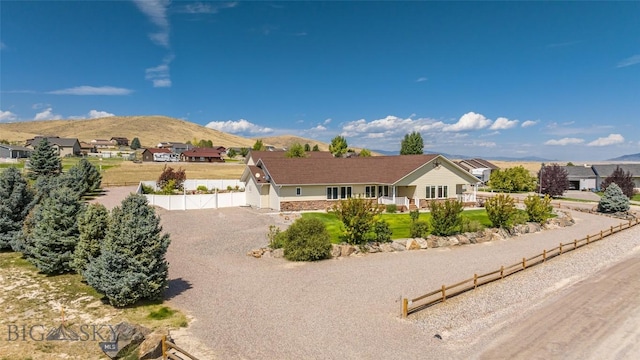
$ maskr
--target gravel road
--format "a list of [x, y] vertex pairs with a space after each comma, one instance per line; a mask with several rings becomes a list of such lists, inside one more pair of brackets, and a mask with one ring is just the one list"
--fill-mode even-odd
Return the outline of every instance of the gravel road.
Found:
[[[581, 250], [563, 255], [543, 265], [452, 299], [446, 303], [412, 315], [407, 321], [400, 318], [401, 296], [414, 297], [426, 292], [470, 277], [475, 273], [489, 272], [558, 245], [621, 223], [618, 219], [572, 211], [577, 225], [562, 229], [554, 229], [501, 241], [449, 248], [395, 253], [371, 254], [359, 257], [310, 263], [292, 263], [282, 259], [269, 258], [257, 259], [246, 256], [247, 250], [266, 244], [265, 235], [270, 224], [282, 224], [286, 222], [282, 215], [267, 213], [248, 208], [227, 208], [218, 210], [170, 211], [159, 209], [165, 231], [171, 234], [172, 242], [167, 255], [170, 265], [170, 287], [168, 295], [172, 304], [186, 311], [196, 319], [188, 330], [190, 334], [208, 346], [219, 359], [281, 359], [466, 358], [480, 356], [489, 342], [486, 336], [498, 330], [509, 331], [509, 325], [551, 294], [599, 271], [609, 264], [620, 259], [640, 245], [640, 227], [615, 235]], [[433, 337], [438, 333], [442, 340]]]

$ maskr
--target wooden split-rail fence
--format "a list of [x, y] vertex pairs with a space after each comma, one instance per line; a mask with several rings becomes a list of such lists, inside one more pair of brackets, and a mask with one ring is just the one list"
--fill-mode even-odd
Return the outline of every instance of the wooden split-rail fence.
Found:
[[522, 261], [512, 265], [506, 266], [501, 266], [500, 269], [484, 274], [476, 274], [471, 278], [459, 282], [450, 286], [443, 285], [438, 289], [412, 299], [402, 298], [402, 317], [405, 318], [410, 314], [427, 308], [440, 303], [445, 303], [447, 299], [477, 288], [479, 286], [503, 279], [508, 276], [536, 265], [541, 264], [552, 258], [574, 250], [587, 245], [593, 242], [598, 241], [623, 230], [628, 229], [639, 224], [640, 219], [636, 218], [635, 220], [630, 220], [626, 223], [621, 223], [617, 226], [613, 226], [594, 235], [588, 235], [584, 238], [567, 243], [560, 243], [559, 246], [548, 250], [544, 249], [542, 253], [529, 258], [522, 258]]
[[162, 338], [162, 359], [165, 360], [169, 359], [174, 360], [183, 360], [187, 359], [194, 360], [198, 360], [197, 358], [178, 346], [174, 343], [168, 340], [166, 334]]

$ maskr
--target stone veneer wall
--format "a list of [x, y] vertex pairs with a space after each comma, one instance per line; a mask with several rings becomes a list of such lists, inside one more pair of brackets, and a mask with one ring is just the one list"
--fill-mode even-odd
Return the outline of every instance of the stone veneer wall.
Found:
[[[446, 200], [444, 199], [437, 199], [433, 200], [423, 199], [419, 199], [420, 204], [419, 208], [424, 209], [429, 208], [429, 203], [435, 201], [439, 202], [443, 202]], [[476, 206], [477, 202], [464, 202], [463, 205], [465, 207], [472, 207]], [[454, 198], [451, 199], [455, 200]]]
[[334, 204], [338, 203], [336, 201], [320, 200], [310, 200], [308, 201], [284, 201], [280, 203], [280, 211], [291, 211], [314, 210], [321, 210], [323, 211], [331, 208]]

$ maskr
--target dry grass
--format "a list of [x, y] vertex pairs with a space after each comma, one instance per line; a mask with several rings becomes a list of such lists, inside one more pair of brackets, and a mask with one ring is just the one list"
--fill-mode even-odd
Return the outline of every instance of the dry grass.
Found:
[[185, 169], [187, 179], [239, 179], [245, 167], [243, 163], [215, 163], [211, 164], [189, 163], [145, 163], [137, 164], [130, 161], [122, 161], [120, 165], [114, 166], [104, 171], [102, 182], [103, 186], [110, 186], [110, 184], [123, 185], [133, 185], [146, 180], [156, 180], [162, 172], [165, 165], [172, 167], [175, 169], [181, 168]]
[[492, 163], [497, 166], [501, 169], [505, 169], [520, 166], [524, 167], [527, 170], [533, 175], [536, 176], [541, 167], [542, 163], [540, 162], [533, 162], [511, 161], [506, 161], [488, 160]]
[[[0, 252], [0, 303], [2, 307], [0, 319], [0, 359], [106, 359], [99, 347], [99, 337], [87, 339], [80, 331], [80, 326], [85, 325], [85, 329], [90, 329], [94, 324], [98, 330], [100, 325], [105, 325], [98, 333], [108, 340], [109, 332], [108, 325], [114, 326], [118, 323], [124, 321], [140, 324], [152, 329], [162, 330], [173, 329], [187, 325], [187, 316], [172, 309], [166, 318], [155, 320], [148, 316], [162, 310], [163, 304], [148, 304], [126, 309], [118, 309], [104, 303], [97, 292], [82, 282], [80, 275], [72, 274], [49, 276], [39, 274], [35, 268], [17, 253]], [[63, 308], [65, 325], [87, 341], [36, 341], [30, 338], [29, 331], [33, 327], [33, 338], [37, 340], [51, 329], [62, 324]], [[16, 336], [16, 330], [21, 341], [7, 341]], [[22, 341], [22, 325], [26, 328], [25, 339]]]
[[304, 145], [305, 144], [309, 144], [311, 148], [317, 144], [320, 151], [329, 151], [329, 144], [312, 139], [289, 135], [280, 135], [282, 136], [266, 137], [260, 137], [253, 140], [261, 139], [265, 145], [271, 145], [277, 148], [289, 148], [292, 144], [297, 143]]

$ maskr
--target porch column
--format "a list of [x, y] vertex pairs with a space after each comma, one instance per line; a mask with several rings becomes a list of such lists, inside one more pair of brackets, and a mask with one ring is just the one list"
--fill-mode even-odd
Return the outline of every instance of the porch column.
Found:
[[396, 195], [396, 187], [394, 186], [392, 186], [392, 194], [393, 202], [395, 205]]

